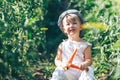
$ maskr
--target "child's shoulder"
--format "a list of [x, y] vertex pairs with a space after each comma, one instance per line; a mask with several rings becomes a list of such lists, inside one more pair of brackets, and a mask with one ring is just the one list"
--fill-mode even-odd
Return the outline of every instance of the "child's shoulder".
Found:
[[83, 44], [92, 46], [92, 43], [89, 42], [83, 39], [82, 40], [81, 42], [83, 43]]
[[68, 40], [69, 39], [63, 39], [60, 43], [59, 45], [61, 45], [65, 44]]
[[63, 39], [61, 43], [61, 44], [68, 41], [68, 39]]
[[60, 42], [59, 46], [66, 45], [64, 44], [68, 43], [68, 39], [64, 39]]
[[60, 47], [66, 42], [67, 42], [68, 39], [64, 39], [60, 42], [59, 47]]
[[92, 43], [86, 41], [85, 44], [91, 46], [92, 46]]

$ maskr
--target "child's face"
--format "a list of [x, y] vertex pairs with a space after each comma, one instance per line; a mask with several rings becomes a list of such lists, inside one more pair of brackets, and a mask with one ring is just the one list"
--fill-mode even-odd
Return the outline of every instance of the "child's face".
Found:
[[73, 14], [69, 14], [65, 16], [65, 19], [64, 17], [62, 24], [63, 22], [63, 31], [69, 36], [74, 36], [72, 35], [76, 36], [79, 36], [80, 32], [82, 28], [80, 21], [77, 15]]

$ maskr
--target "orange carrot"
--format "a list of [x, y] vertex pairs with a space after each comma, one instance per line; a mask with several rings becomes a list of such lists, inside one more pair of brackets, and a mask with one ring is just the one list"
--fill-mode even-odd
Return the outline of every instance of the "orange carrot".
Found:
[[[80, 70], [81, 68], [81, 67], [74, 64], [72, 64], [72, 62], [77, 52], [77, 47], [73, 52], [68, 62], [67, 69], [71, 68], [69, 67], [75, 68]], [[87, 71], [88, 71], [88, 68], [84, 69]]]
[[70, 67], [78, 69], [81, 69], [79, 66], [72, 64], [71, 63]]
[[71, 64], [77, 52], [77, 47], [72, 54], [68, 62], [68, 65], [70, 62]]
[[77, 52], [77, 47], [73, 52], [68, 62], [67, 68], [69, 68]]

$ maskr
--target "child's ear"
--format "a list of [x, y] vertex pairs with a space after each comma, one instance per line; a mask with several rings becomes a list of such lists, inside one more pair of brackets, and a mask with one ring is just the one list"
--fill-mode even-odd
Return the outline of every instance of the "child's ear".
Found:
[[62, 27], [62, 31], [65, 33], [66, 33], [66, 29], [65, 31], [64, 27]]
[[65, 30], [62, 31], [66, 34], [68, 32]]
[[80, 25], [80, 30], [84, 29], [83, 28], [83, 24]]

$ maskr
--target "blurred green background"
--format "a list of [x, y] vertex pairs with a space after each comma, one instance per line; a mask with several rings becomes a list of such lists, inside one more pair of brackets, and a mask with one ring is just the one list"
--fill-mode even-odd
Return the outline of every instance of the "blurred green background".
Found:
[[83, 38], [91, 43], [92, 43], [92, 47], [93, 65], [95, 69], [95, 74], [96, 80], [119, 80], [120, 78], [120, 1], [118, 0], [0, 0], [0, 80], [47, 80], [50, 78], [52, 73], [55, 68], [54, 62], [55, 54], [56, 56], [57, 47], [62, 40], [66, 38], [66, 36], [62, 33], [57, 25], [57, 21], [59, 16], [64, 10], [69, 9], [76, 9], [80, 11], [87, 22], [84, 26], [83, 34]]

